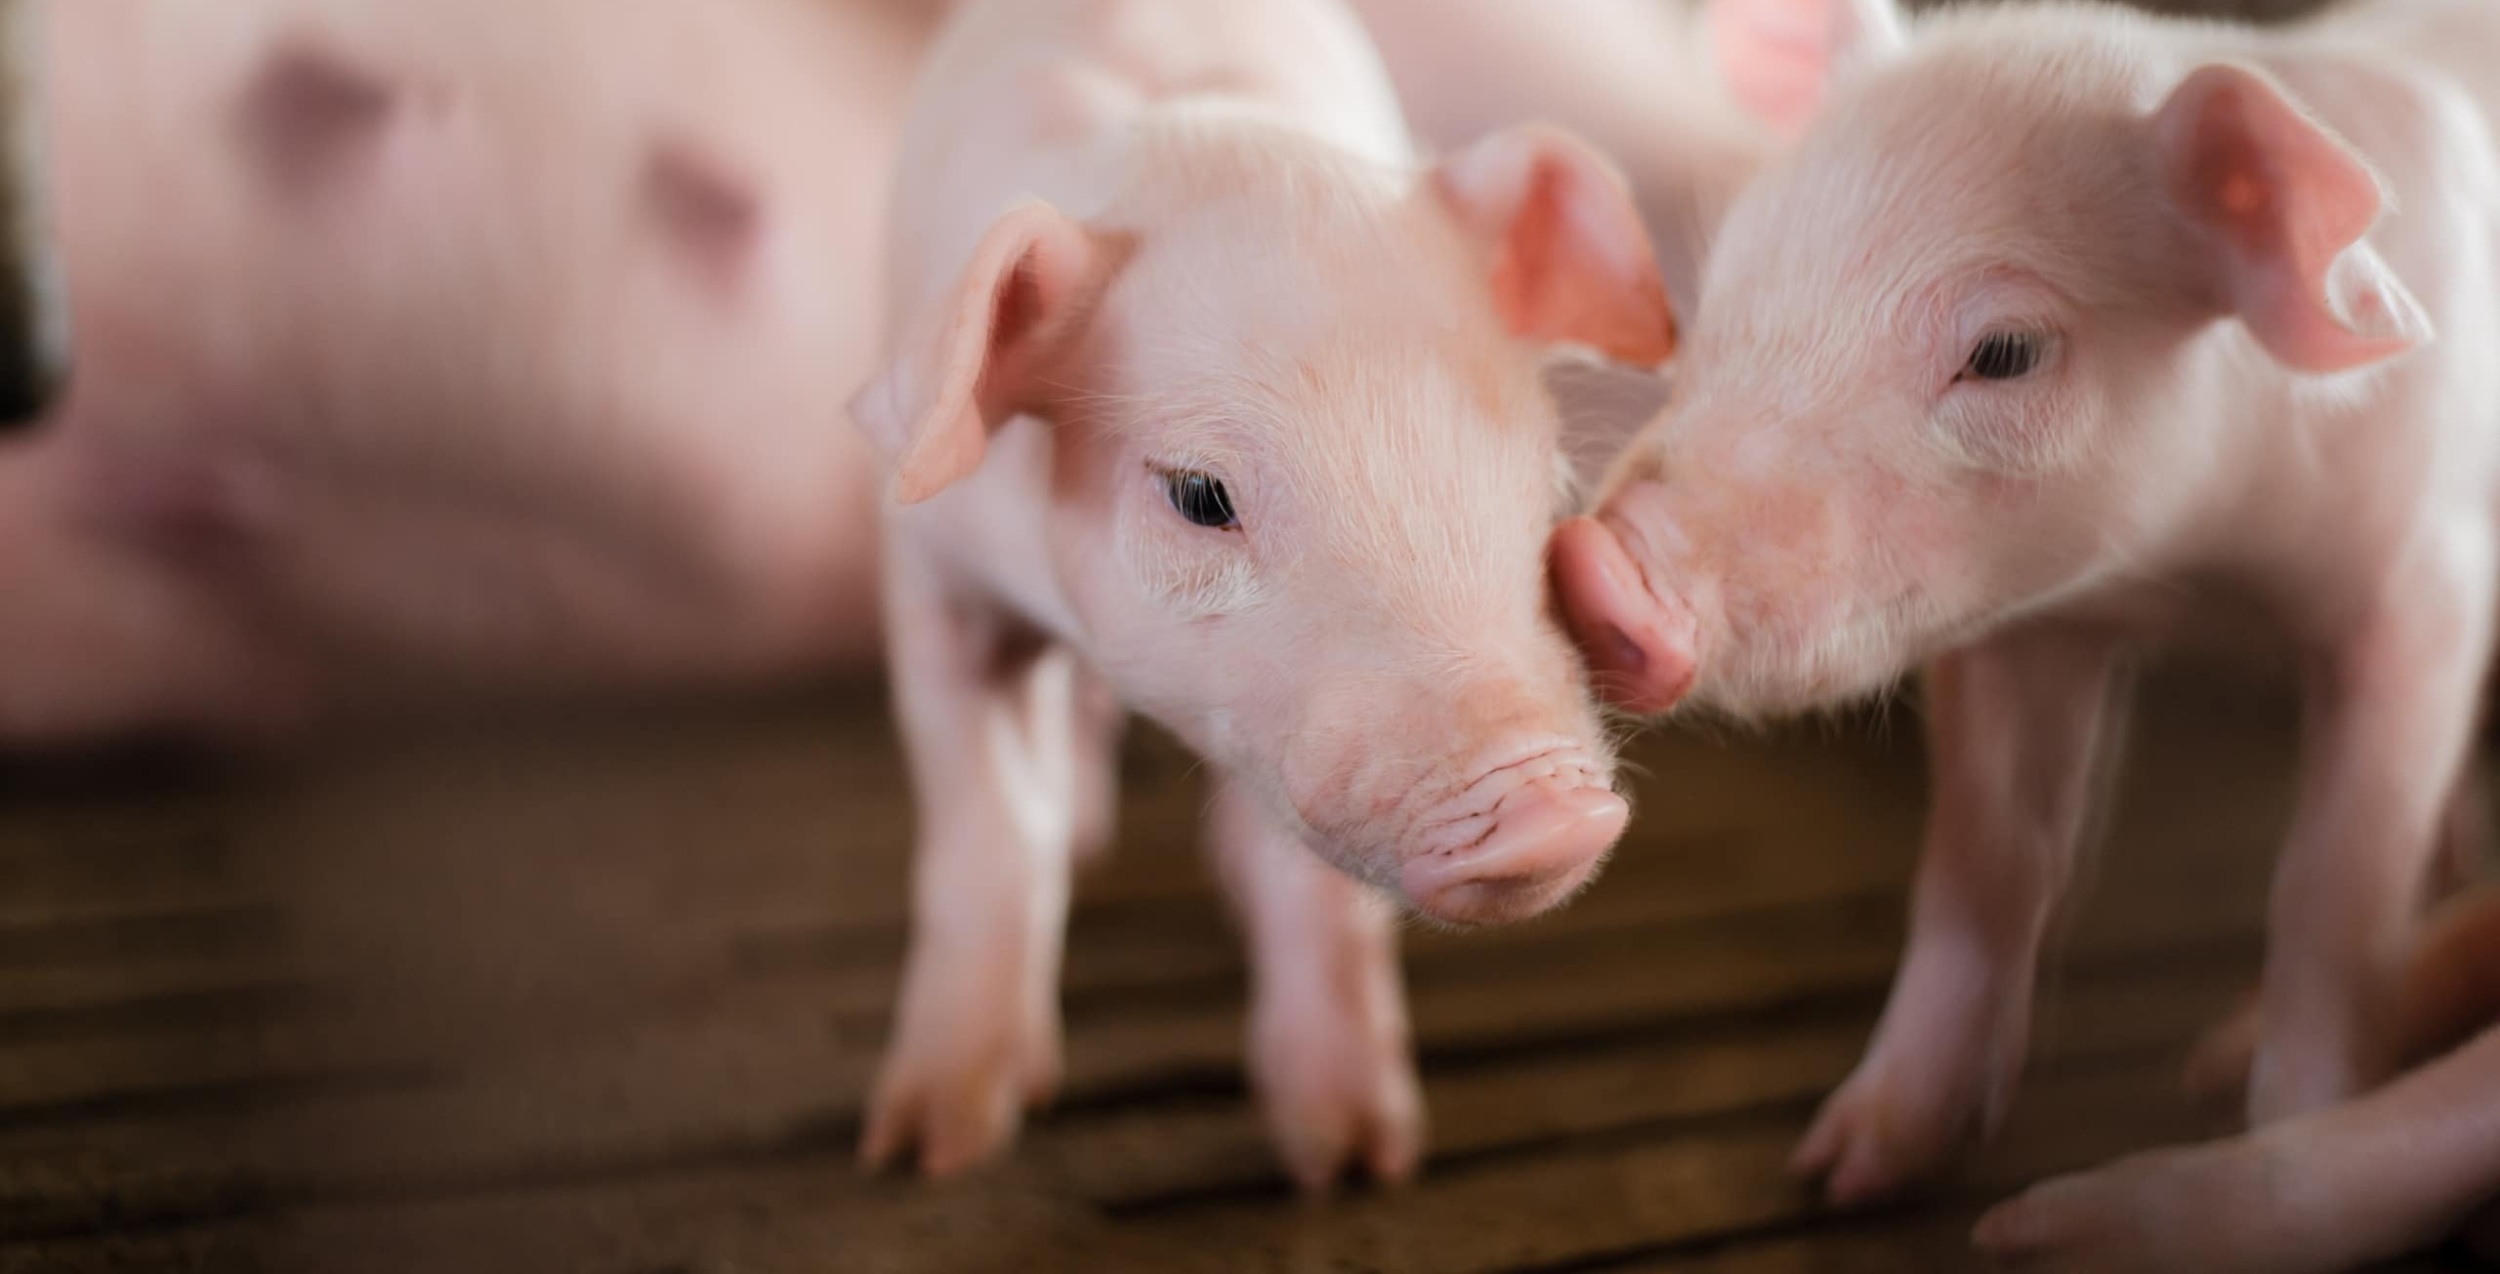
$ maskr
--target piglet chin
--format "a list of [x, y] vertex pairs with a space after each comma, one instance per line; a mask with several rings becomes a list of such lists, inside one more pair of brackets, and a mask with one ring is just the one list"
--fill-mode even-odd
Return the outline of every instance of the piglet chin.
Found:
[[1566, 620], [1592, 670], [1594, 688], [1612, 704], [1634, 713], [1659, 714], [1676, 707], [1693, 687], [1699, 669], [1699, 623], [1692, 610], [1678, 599], [1662, 598], [1651, 588], [1620, 535], [1605, 523], [1586, 517], [1571, 520], [1556, 530], [1551, 549], [1554, 581]]
[[1422, 855], [1405, 862], [1400, 875], [1401, 890], [1417, 911], [1436, 920], [1462, 925], [1505, 924], [1538, 915], [1564, 901], [1592, 877], [1627, 826], [1630, 810], [1623, 798], [1607, 788], [1563, 786], [1538, 780], [1508, 794], [1492, 814], [1490, 831], [1464, 849]]

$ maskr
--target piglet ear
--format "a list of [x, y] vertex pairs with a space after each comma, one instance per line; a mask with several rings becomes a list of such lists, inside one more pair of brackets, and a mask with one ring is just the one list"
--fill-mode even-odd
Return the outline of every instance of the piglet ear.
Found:
[[2173, 206], [2217, 246], [2226, 301], [2263, 345], [2286, 366], [2317, 373], [2344, 370], [2384, 359], [2428, 340], [2431, 328], [2417, 301], [2364, 239], [2386, 205], [2377, 176], [2357, 154], [2301, 110], [2264, 76], [2240, 67], [2218, 63], [2197, 69], [2173, 92], [2154, 118], [2165, 187]]
[[1827, 85], [1840, 70], [1898, 52], [1906, 40], [1900, 14], [1892, 0], [1710, 0], [1706, 14], [1710, 43], [1724, 83], [1740, 104], [1785, 137], [1801, 133], [1820, 107]]
[[1646, 231], [1621, 173], [1589, 146], [1551, 128], [1522, 127], [1495, 134], [1447, 161], [1436, 175], [1440, 191], [1463, 225], [1492, 246], [1492, 284], [1497, 308], [1514, 335], [1533, 341], [1584, 345], [1625, 363], [1655, 367], [1674, 353], [1675, 327]]
[[1049, 363], [1062, 350], [1109, 280], [1110, 256], [1084, 227], [1046, 204], [1033, 200], [1009, 210], [985, 234], [950, 297], [907, 336], [888, 370], [851, 401], [854, 420], [893, 462], [893, 491], [898, 502], [911, 505], [933, 497], [978, 469], [991, 432], [1030, 404]]

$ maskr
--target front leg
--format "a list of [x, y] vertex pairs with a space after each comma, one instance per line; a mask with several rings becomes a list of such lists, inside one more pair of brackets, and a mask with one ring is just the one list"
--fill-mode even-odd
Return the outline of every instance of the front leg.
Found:
[[1293, 1177], [1308, 1190], [1325, 1190], [1351, 1164], [1389, 1182], [1411, 1177], [1422, 1151], [1423, 1118], [1399, 973], [1395, 914], [1389, 901], [1329, 867], [1292, 834], [1279, 830], [1264, 808], [1234, 780], [1221, 780], [1206, 828], [1220, 873], [1250, 940], [1253, 999], [1249, 1045], [1251, 1070], [1271, 1131]]
[[1949, 656], [1930, 670], [1927, 683], [1933, 802], [1913, 900], [1908, 950], [1867, 1057], [1826, 1105], [1793, 1162], [1799, 1173], [1823, 1177], [1833, 1202], [1849, 1206], [1888, 1194], [1935, 1170], [1971, 1132], [1991, 1133], [2004, 1115], [2026, 1050], [2036, 959], [2065, 885], [2095, 792], [2096, 760], [2116, 730], [2118, 646], [2104, 635], [2051, 627], [2017, 632]]
[[2488, 532], [2430, 535], [2384, 580], [2378, 602], [2347, 639], [2331, 648], [2309, 675], [2302, 783], [2292, 831], [2270, 898], [2269, 947], [2260, 994], [2257, 1053], [2251, 1072], [2249, 1112], [2260, 1123], [2329, 1106], [2383, 1079], [2394, 1070], [2388, 1013], [2402, 958], [2416, 932], [2449, 797], [2457, 787], [2471, 740], [2491, 644], [2494, 557]]
[[913, 935], [895, 1033], [871, 1105], [862, 1144], [862, 1159], [877, 1167], [916, 1144], [923, 1171], [939, 1177], [957, 1174], [994, 1156], [1012, 1141], [1024, 1107], [1047, 1099], [1059, 1081], [1061, 1048], [1056, 998], [1083, 781], [1109, 772], [1110, 759], [1080, 752], [1109, 744], [1102, 731], [1079, 733], [1078, 712], [1087, 677], [1070, 651], [1041, 640], [989, 605], [950, 595], [930, 562], [892, 561], [887, 572], [889, 645], [895, 700], [920, 820], [915, 866]]

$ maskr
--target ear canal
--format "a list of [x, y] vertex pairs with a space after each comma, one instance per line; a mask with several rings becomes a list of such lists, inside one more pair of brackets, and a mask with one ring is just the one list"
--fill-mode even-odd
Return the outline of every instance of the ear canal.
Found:
[[1670, 357], [1675, 347], [1675, 325], [1646, 231], [1620, 172], [1588, 146], [1556, 130], [1528, 127], [1496, 134], [1446, 163], [1438, 176], [1440, 191], [1464, 226], [1491, 244], [1490, 279], [1496, 306], [1513, 335], [1530, 340], [1584, 345], [1621, 362], [1653, 367]]
[[2299, 107], [2269, 79], [2247, 68], [2215, 63], [2190, 74], [2157, 112], [2154, 130], [2168, 196], [2179, 213], [2219, 248], [2220, 291], [2233, 311], [2275, 358], [2301, 371], [2334, 372], [2378, 362], [2430, 339], [2431, 326], [2415, 297], [2365, 239], [2386, 206], [2378, 178], [2362, 158]]
[[1047, 366], [1073, 335], [1070, 329], [1107, 282], [1110, 258], [1089, 231], [1038, 200], [1011, 209], [984, 236], [959, 283], [933, 316], [916, 326], [887, 371], [854, 398], [850, 408], [857, 423], [893, 461], [893, 492], [899, 503], [912, 504], [931, 498], [978, 470], [991, 432], [1027, 406]]
[[1904, 24], [1893, 0], [1709, 0], [1705, 19], [1713, 55], [1726, 88], [1739, 104], [1781, 135], [1794, 137], [1810, 123], [1822, 104], [1829, 83], [1844, 70], [1891, 55], [1906, 44]]

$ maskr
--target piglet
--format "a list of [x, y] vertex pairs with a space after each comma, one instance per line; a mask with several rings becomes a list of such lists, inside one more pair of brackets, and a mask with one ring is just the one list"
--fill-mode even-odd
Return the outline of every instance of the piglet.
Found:
[[893, 1042], [862, 1142], [871, 1163], [914, 1149], [924, 1170], [947, 1175], [992, 1156], [1061, 1069], [1054, 991], [1074, 858], [1108, 838], [1115, 725], [1124, 708], [1148, 715], [1209, 758], [1217, 789], [1207, 833], [1255, 947], [1252, 1066], [1293, 1172], [1317, 1186], [1351, 1162], [1387, 1178], [1412, 1170], [1421, 1133], [1386, 896], [1448, 923], [1512, 920], [1552, 907], [1588, 880], [1628, 817], [1582, 668], [1546, 603], [1545, 547], [1566, 495], [1558, 423], [1538, 381], [1539, 346], [1569, 341], [1646, 367], [1669, 355], [1673, 333], [1642, 229], [1618, 176], [1585, 146], [1544, 130], [1505, 132], [1426, 171], [1355, 16], [1332, 0], [982, 0], [957, 9], [922, 75], [895, 209], [892, 366], [857, 399], [854, 414], [891, 464], [887, 568], [891, 671], [920, 812], [915, 933]]
[[2495, 473], [2500, 473], [2500, 277], [2494, 277], [2500, 189], [2489, 125], [2500, 76], [2500, 9], [2478, 0], [2391, 0], [2281, 34], [2160, 20], [2113, 8], [2035, 5], [1939, 14], [1910, 32], [1884, 0], [1721, 0], [1712, 35], [1730, 88], [1798, 141], [1733, 207], [1709, 264], [1672, 404], [1617, 466], [1596, 517], [1559, 532], [1555, 569], [1576, 632], [1614, 698], [1649, 713], [1686, 703], [1757, 718], [1870, 695], [1926, 660], [1935, 793], [1904, 964], [1867, 1058], [1826, 1107], [1797, 1158], [1843, 1202], [1875, 1197], [1934, 1169], [1963, 1135], [1995, 1126], [2025, 1051], [2034, 964], [2113, 734], [2120, 665], [2137, 642], [2167, 635], [2279, 638], [2302, 668], [2308, 746], [2297, 810], [2274, 892], [2250, 1113], [2262, 1122], [2331, 1105], [2390, 1072], [2373, 1023], [2414, 924], [2426, 866], [2466, 752], [2492, 641]]
[[[0, 749], [41, 748], [164, 729], [223, 734], [289, 729], [341, 710], [407, 710], [455, 698], [789, 675], [875, 646], [876, 473], [844, 410], [874, 357], [881, 213], [912, 43], [866, 7], [801, 0], [217, 0], [10, 0], [5, 111], [0, 281], [0, 416], [51, 400], [35, 427], [0, 440]], [[64, 308], [78, 365], [65, 394], [57, 385]]]

